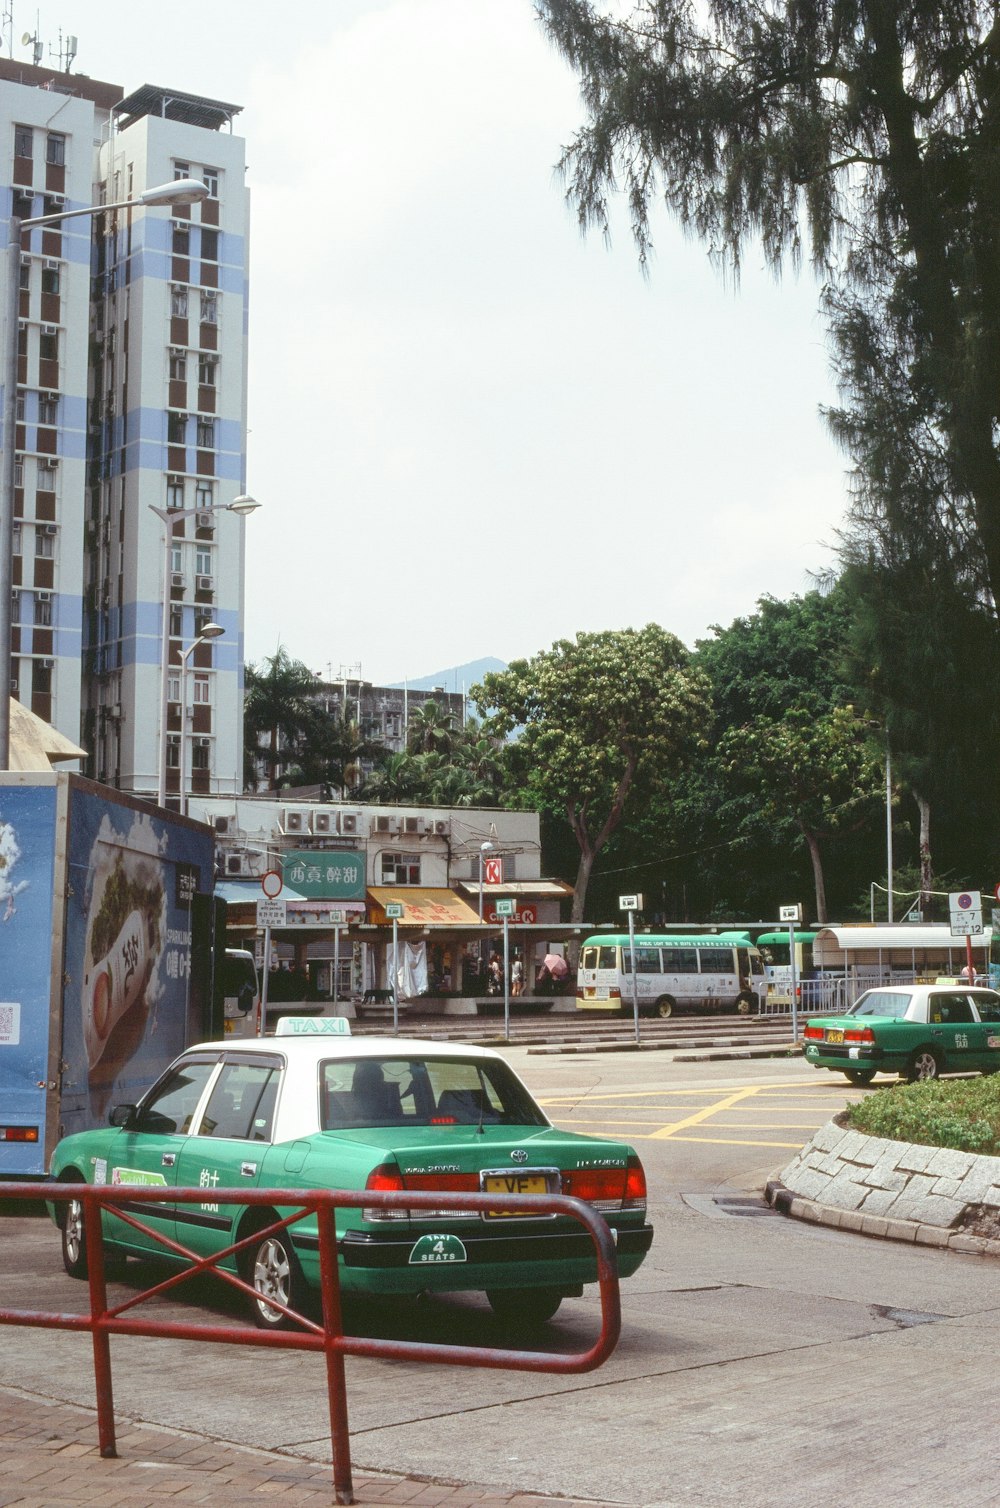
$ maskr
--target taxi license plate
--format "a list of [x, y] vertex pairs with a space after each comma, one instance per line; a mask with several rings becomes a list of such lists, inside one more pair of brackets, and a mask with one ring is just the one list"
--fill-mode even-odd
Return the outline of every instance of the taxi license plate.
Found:
[[[517, 1195], [530, 1194], [544, 1194], [549, 1192], [546, 1176], [542, 1173], [486, 1174], [483, 1179], [483, 1192], [490, 1193]], [[498, 1218], [506, 1216], [526, 1218], [528, 1213], [524, 1211], [495, 1210], [486, 1212], [486, 1218]]]
[[842, 1043], [844, 1040], [844, 1034], [842, 1030], [837, 1030], [833, 1029], [826, 1032], [826, 1040], [831, 1043]]

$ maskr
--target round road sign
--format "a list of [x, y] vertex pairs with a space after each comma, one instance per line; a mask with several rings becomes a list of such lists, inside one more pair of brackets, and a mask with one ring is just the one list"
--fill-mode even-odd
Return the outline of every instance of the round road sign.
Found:
[[283, 877], [279, 871], [267, 871], [261, 877], [260, 883], [265, 896], [272, 900], [279, 897], [283, 888]]

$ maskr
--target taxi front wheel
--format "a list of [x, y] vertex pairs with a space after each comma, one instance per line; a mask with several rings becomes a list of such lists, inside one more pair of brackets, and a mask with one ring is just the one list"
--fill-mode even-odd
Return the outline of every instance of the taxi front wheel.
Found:
[[256, 1295], [251, 1305], [255, 1323], [261, 1328], [275, 1330], [295, 1327], [296, 1322], [275, 1305], [280, 1304], [291, 1310], [301, 1310], [302, 1304], [303, 1284], [295, 1255], [286, 1231], [264, 1235], [250, 1250], [249, 1277]]

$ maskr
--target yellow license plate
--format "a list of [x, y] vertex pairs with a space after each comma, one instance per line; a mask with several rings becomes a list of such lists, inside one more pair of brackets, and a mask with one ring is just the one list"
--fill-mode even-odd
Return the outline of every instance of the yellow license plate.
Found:
[[[540, 1173], [487, 1174], [483, 1180], [483, 1192], [516, 1195], [543, 1194], [549, 1192], [545, 1175]], [[496, 1210], [487, 1212], [490, 1218], [498, 1218], [502, 1216], [526, 1217], [527, 1212], [521, 1211]]]
[[842, 1030], [828, 1030], [826, 1034], [826, 1040], [830, 1043], [842, 1043], [844, 1040], [844, 1034]]

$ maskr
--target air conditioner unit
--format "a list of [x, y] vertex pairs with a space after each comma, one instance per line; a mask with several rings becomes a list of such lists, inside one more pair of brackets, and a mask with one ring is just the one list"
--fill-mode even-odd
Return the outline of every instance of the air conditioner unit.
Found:
[[401, 829], [401, 820], [398, 816], [390, 815], [377, 815], [374, 822], [374, 831], [378, 834], [398, 834]]
[[198, 576], [196, 579], [196, 588], [198, 591], [209, 592], [213, 590], [214, 577], [208, 576]]
[[245, 855], [241, 853], [229, 853], [225, 855], [225, 872], [229, 875], [241, 875], [244, 873]]
[[58, 532], [58, 527], [54, 524], [47, 524], [42, 527], [42, 533], [49, 536], [55, 536]]
[[283, 814], [283, 828], [285, 833], [294, 834], [308, 833], [312, 830], [311, 825], [312, 813], [300, 810], [286, 810]]
[[209, 749], [211, 746], [211, 739], [206, 737], [194, 738], [194, 746], [203, 749]]
[[218, 834], [231, 834], [237, 830], [236, 823], [236, 818], [234, 814], [227, 814], [225, 815], [216, 815], [213, 819], [213, 823], [214, 831]]
[[181, 572], [175, 572], [171, 574], [171, 583], [172, 587], [184, 587], [184, 574]]
[[317, 834], [331, 834], [338, 832], [338, 813], [328, 811], [318, 811], [313, 814], [312, 831]]
[[204, 530], [213, 530], [215, 526], [214, 512], [199, 512], [196, 517], [196, 528]]
[[450, 819], [434, 819], [433, 828], [435, 835], [440, 836], [446, 836], [450, 835]]
[[54, 660], [51, 658], [44, 658], [38, 661], [40, 668], [47, 670], [52, 670], [54, 667]]
[[360, 814], [352, 812], [348, 813], [340, 813], [340, 832], [344, 835], [355, 835], [359, 832]]
[[404, 826], [403, 830], [408, 834], [416, 834], [424, 830], [422, 819], [415, 816], [407, 816], [404, 820]]
[[58, 327], [54, 325], [43, 325], [41, 329], [42, 335], [51, 336], [57, 335], [58, 331]]
[[120, 702], [116, 702], [108, 705], [108, 716], [113, 719], [117, 720], [122, 717], [122, 706]]
[[35, 590], [35, 599], [42, 602], [47, 602], [51, 600], [52, 593], [48, 590]]

